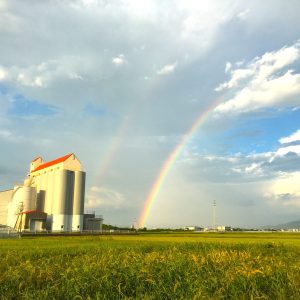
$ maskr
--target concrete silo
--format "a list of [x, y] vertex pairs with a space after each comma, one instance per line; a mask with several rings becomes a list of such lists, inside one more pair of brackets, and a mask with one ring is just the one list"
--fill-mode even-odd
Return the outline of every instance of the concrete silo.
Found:
[[35, 187], [23, 186], [15, 186], [14, 191], [13, 189], [12, 197], [9, 203], [8, 204], [7, 221], [7, 225], [11, 227], [14, 227], [17, 219], [17, 214], [21, 212], [31, 211], [36, 209], [36, 191]]
[[43, 160], [35, 161], [35, 168], [31, 166], [31, 171], [29, 175], [32, 180], [34, 186], [36, 186], [38, 196], [37, 199], [37, 207], [43, 208], [43, 211], [47, 213], [47, 229], [54, 231], [81, 231], [83, 227], [84, 195], [85, 189], [85, 173], [81, 169], [81, 164], [74, 154], [70, 154], [49, 162], [38, 164]]
[[72, 210], [72, 230], [75, 231], [79, 230], [84, 227], [83, 226], [84, 205], [85, 186], [85, 182], [86, 174], [83, 172], [79, 171], [75, 171], [74, 186], [74, 198]]
[[25, 230], [32, 231], [46, 230], [63, 232], [68, 231], [80, 231], [84, 230], [84, 226], [92, 221], [98, 221], [99, 225], [102, 218], [96, 219], [95, 215], [89, 216], [88, 221], [84, 222], [84, 204], [86, 173], [82, 171], [80, 162], [73, 153], [72, 153], [48, 162], [44, 162], [42, 158], [38, 157], [30, 163], [30, 171], [23, 185], [18, 185], [10, 190], [0, 192], [0, 224], [11, 226], [16, 228], [21, 231]]

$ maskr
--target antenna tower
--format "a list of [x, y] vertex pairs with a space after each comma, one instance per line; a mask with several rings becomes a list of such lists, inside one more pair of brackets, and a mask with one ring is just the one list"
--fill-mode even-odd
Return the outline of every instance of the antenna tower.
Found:
[[214, 199], [213, 204], [213, 225], [212, 223], [213, 227], [212, 225], [214, 231], [216, 231], [216, 202]]

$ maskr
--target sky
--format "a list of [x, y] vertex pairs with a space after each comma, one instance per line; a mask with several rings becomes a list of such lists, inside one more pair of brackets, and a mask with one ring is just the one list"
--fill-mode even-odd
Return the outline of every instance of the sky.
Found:
[[[216, 201], [216, 224], [240, 227], [256, 227], [283, 223], [300, 219], [300, 4], [297, 0], [236, 1], [232, 0], [205, 1], [123, 0], [116, 1], [94, 0], [44, 0], [0, 0], [0, 190], [8, 189], [18, 182], [22, 182], [29, 170], [30, 161], [39, 155], [47, 162], [68, 153], [75, 153], [87, 173], [85, 209], [103, 215], [105, 223], [122, 226], [139, 223], [144, 212], [143, 226], [151, 227], [212, 226], [212, 203]], [[161, 179], [155, 194], [153, 193], [157, 179]], [[176, 157], [170, 157], [177, 148]]]

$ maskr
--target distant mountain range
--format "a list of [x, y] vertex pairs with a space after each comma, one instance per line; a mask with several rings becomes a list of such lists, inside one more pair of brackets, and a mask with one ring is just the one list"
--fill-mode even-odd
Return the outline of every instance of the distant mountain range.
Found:
[[300, 228], [300, 220], [296, 221], [289, 222], [284, 224], [274, 225], [263, 226], [264, 229], [268, 228], [277, 229], [289, 229]]

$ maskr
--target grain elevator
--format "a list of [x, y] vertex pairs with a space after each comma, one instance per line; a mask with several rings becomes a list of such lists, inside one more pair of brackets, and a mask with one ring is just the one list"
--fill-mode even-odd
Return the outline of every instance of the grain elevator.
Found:
[[13, 189], [0, 192], [0, 224], [14, 228], [20, 231], [43, 231], [41, 230], [66, 232], [67, 231], [80, 231], [84, 230], [84, 207], [85, 187], [86, 173], [82, 171], [80, 162], [75, 155], [72, 153], [45, 163], [41, 157], [35, 158], [30, 164], [30, 171], [23, 184], [15, 185]]

